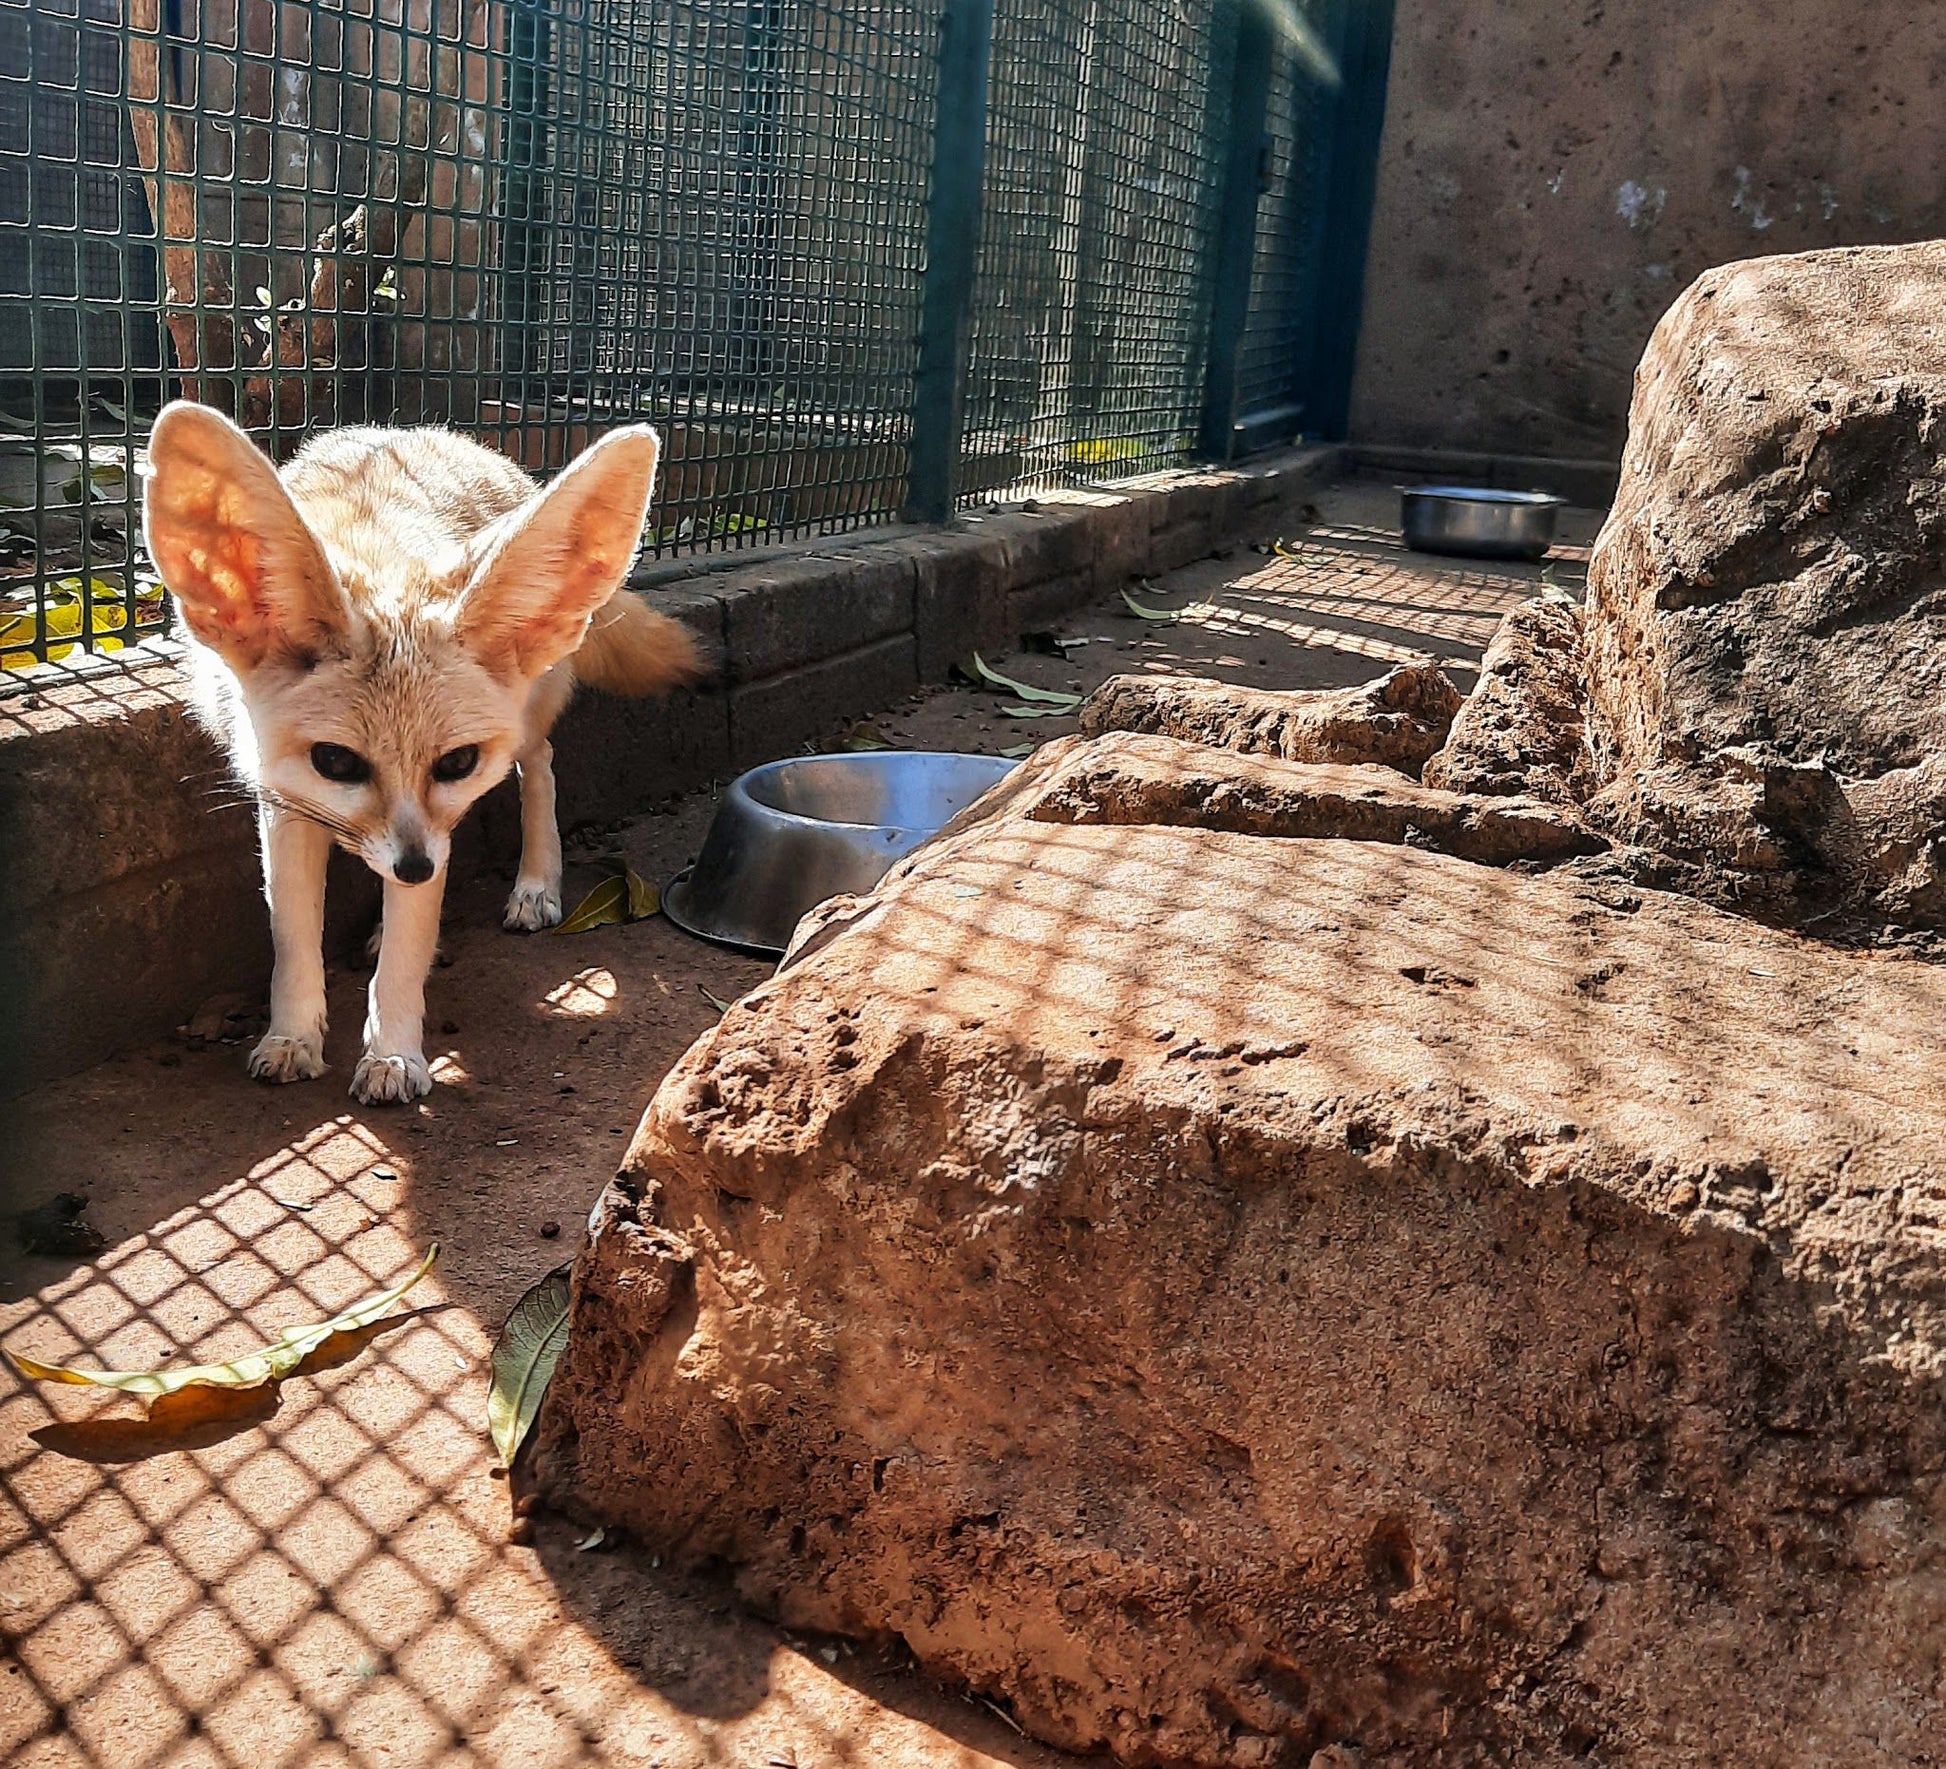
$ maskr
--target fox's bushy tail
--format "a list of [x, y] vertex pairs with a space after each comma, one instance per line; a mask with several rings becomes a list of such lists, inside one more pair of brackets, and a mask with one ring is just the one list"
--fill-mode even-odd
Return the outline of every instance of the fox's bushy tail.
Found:
[[710, 673], [713, 663], [695, 634], [677, 620], [653, 610], [639, 594], [625, 588], [616, 592], [593, 618], [588, 633], [572, 659], [575, 679], [599, 689], [624, 696], [645, 696], [698, 682]]

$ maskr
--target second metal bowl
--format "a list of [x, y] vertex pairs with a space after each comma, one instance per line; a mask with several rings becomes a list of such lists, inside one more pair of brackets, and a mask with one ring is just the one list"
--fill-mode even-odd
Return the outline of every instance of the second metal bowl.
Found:
[[1547, 493], [1444, 486], [1402, 488], [1402, 523], [1407, 547], [1422, 551], [1502, 559], [1539, 560], [1553, 541], [1556, 513], [1567, 501]]
[[710, 826], [694, 866], [670, 882], [661, 895], [664, 912], [680, 927], [706, 939], [768, 953], [781, 953], [803, 913], [835, 894], [870, 891], [889, 868], [1007, 775], [1015, 764], [998, 757], [938, 752], [887, 751], [786, 759], [750, 770], [732, 783]]

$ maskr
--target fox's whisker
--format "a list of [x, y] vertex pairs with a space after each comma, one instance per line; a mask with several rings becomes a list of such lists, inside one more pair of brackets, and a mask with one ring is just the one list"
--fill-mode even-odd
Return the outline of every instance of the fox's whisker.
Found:
[[305, 818], [325, 828], [355, 848], [361, 843], [362, 837], [355, 827], [325, 808], [305, 799], [266, 787], [261, 794], [263, 801], [277, 808]]

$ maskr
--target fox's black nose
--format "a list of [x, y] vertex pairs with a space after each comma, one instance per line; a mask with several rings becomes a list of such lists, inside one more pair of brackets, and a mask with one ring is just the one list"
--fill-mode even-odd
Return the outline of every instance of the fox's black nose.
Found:
[[434, 866], [430, 857], [422, 850], [412, 849], [400, 854], [394, 864], [394, 874], [401, 883], [415, 885], [426, 882], [433, 876]]

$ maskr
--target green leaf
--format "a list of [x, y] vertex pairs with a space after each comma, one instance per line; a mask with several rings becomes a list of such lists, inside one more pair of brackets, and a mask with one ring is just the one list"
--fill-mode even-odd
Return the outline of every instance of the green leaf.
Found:
[[1052, 707], [1064, 711], [1081, 705], [1082, 695], [1065, 691], [1044, 689], [1006, 676], [992, 669], [976, 651], [973, 657], [974, 669], [982, 680], [988, 684], [1013, 693], [1028, 702]]
[[95, 1371], [45, 1365], [9, 1352], [0, 1352], [20, 1374], [34, 1380], [110, 1388], [130, 1393], [155, 1396], [169, 1395], [191, 1386], [247, 1388], [289, 1376], [303, 1360], [336, 1334], [355, 1332], [380, 1320], [432, 1267], [440, 1250], [435, 1242], [417, 1269], [405, 1281], [327, 1320], [306, 1327], [285, 1329], [275, 1344], [227, 1363], [139, 1372]]
[[1183, 611], [1151, 608], [1137, 602], [1124, 589], [1122, 599], [1131, 613], [1140, 619], [1161, 624], [1176, 624], [1181, 620]]
[[493, 1350], [487, 1409], [488, 1428], [503, 1466], [510, 1469], [531, 1426], [567, 1340], [571, 1293], [568, 1266], [563, 1264], [530, 1288], [515, 1304]]
[[1023, 758], [1033, 753], [1037, 745], [1031, 741], [1005, 747], [999, 752], [1002, 756], [1011, 759]]
[[[85, 477], [86, 486], [98, 494], [105, 494], [109, 500], [127, 483], [126, 469], [113, 463], [91, 465]], [[84, 476], [78, 472], [63, 483], [62, 494], [65, 503], [80, 504], [84, 494]]]
[[699, 992], [720, 1014], [727, 1013], [732, 1004], [714, 994], [703, 985], [699, 983], [697, 987]]
[[1078, 695], [1072, 706], [1020, 705], [1007, 705], [999, 709], [1002, 716], [1017, 719], [1035, 719], [1065, 716], [1081, 703]]

